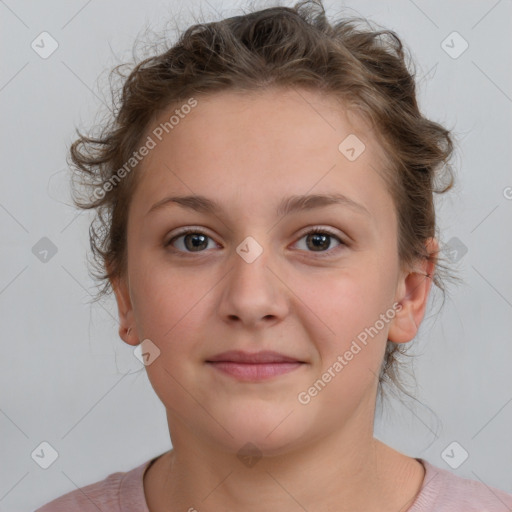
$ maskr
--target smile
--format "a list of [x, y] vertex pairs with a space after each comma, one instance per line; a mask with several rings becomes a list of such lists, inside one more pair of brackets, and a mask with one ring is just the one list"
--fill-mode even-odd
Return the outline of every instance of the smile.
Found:
[[305, 363], [295, 358], [269, 351], [264, 351], [256, 353], [250, 353], [239, 351], [232, 351], [222, 353], [207, 360], [206, 363], [218, 371], [242, 381], [254, 382], [268, 379], [289, 373], [299, 368]]

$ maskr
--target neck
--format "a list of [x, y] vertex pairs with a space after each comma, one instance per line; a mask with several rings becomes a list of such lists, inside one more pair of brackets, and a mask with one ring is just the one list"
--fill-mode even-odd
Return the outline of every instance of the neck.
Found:
[[174, 423], [173, 428], [173, 449], [158, 460], [160, 475], [147, 490], [150, 512], [179, 509], [203, 512], [241, 509], [248, 512], [258, 512], [268, 509], [268, 503], [282, 511], [313, 510], [336, 510], [340, 512], [358, 510], [373, 511], [400, 510], [413, 501], [422, 484], [424, 473], [420, 463], [390, 448], [374, 438], [371, 428], [356, 433], [346, 431], [333, 433], [283, 455], [261, 458], [245, 464], [235, 454], [219, 449], [218, 445], [197, 438], [183, 425]]

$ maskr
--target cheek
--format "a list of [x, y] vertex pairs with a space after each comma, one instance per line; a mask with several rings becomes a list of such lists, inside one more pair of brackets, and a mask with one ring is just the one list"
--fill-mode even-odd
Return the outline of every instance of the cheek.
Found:
[[141, 274], [135, 274], [132, 281], [133, 291], [132, 301], [140, 336], [154, 340], [160, 346], [166, 346], [174, 340], [182, 339], [192, 332], [193, 323], [201, 307], [201, 301], [207, 300], [206, 291], [213, 286], [213, 283], [209, 285], [205, 281], [193, 277], [193, 273], [175, 269], [169, 266], [164, 271], [153, 264], [146, 267], [152, 269]]
[[377, 383], [386, 345], [387, 336], [392, 314], [388, 314], [385, 321], [380, 317], [391, 309], [389, 279], [383, 278], [381, 271], [367, 269], [359, 271], [354, 270], [338, 276], [333, 276], [316, 282], [325, 286], [306, 293], [306, 288], [302, 290], [303, 297], [308, 297], [306, 304], [319, 315], [322, 322], [316, 321], [316, 332], [309, 332], [309, 338], [315, 343], [319, 360], [313, 376], [302, 391], [314, 398], [313, 408], [324, 417], [326, 423], [344, 421], [366, 398], [371, 396]]
[[[353, 389], [352, 383], [358, 383], [363, 387], [373, 381], [380, 368], [383, 356], [392, 314], [388, 313], [392, 304], [393, 291], [392, 280], [379, 266], [370, 263], [337, 272], [333, 272], [307, 280], [296, 280], [294, 290], [303, 300], [305, 304], [315, 315], [308, 315], [313, 321], [308, 324], [302, 319], [302, 325], [309, 325], [310, 331], [307, 335], [314, 344], [319, 358], [317, 377], [320, 378], [327, 370], [335, 374], [337, 384], [330, 385], [332, 392], [344, 394], [343, 389]], [[386, 317], [382, 321], [382, 313]], [[331, 378], [326, 374], [325, 379]]]
[[155, 270], [151, 273], [147, 273], [138, 283], [134, 278], [134, 307], [139, 335], [143, 339], [150, 339], [160, 350], [159, 357], [145, 369], [153, 388], [165, 405], [180, 410], [194, 405], [189, 402], [190, 397], [182, 391], [181, 382], [185, 383], [199, 362], [200, 346], [204, 341], [208, 326], [202, 320], [205, 303], [208, 299], [205, 288], [212, 288], [205, 284], [204, 280], [194, 279], [186, 272], [168, 269], [164, 272]]
[[294, 279], [293, 290], [306, 306], [317, 315], [319, 323], [324, 323], [326, 334], [340, 339], [350, 337], [377, 319], [389, 306], [389, 299], [392, 295], [389, 280], [373, 265], [362, 265], [340, 270], [334, 269], [321, 275], [310, 276], [306, 278], [298, 276]]

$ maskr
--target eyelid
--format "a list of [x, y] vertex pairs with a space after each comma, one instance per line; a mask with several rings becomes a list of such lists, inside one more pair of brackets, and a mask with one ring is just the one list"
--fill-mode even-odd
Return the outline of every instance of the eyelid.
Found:
[[336, 238], [341, 242], [346, 243], [344, 239], [341, 234], [330, 227], [316, 224], [306, 227], [298, 233], [299, 238], [301, 238], [305, 235], [317, 232], [321, 233], [325, 233], [331, 235]]

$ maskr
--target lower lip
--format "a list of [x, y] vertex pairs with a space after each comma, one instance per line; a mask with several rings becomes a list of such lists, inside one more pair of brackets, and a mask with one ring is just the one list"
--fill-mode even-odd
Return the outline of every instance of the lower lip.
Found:
[[271, 363], [242, 363], [223, 361], [219, 362], [209, 362], [210, 365], [222, 372], [243, 381], [258, 381], [267, 379], [288, 373], [296, 369], [303, 364], [299, 362]]

